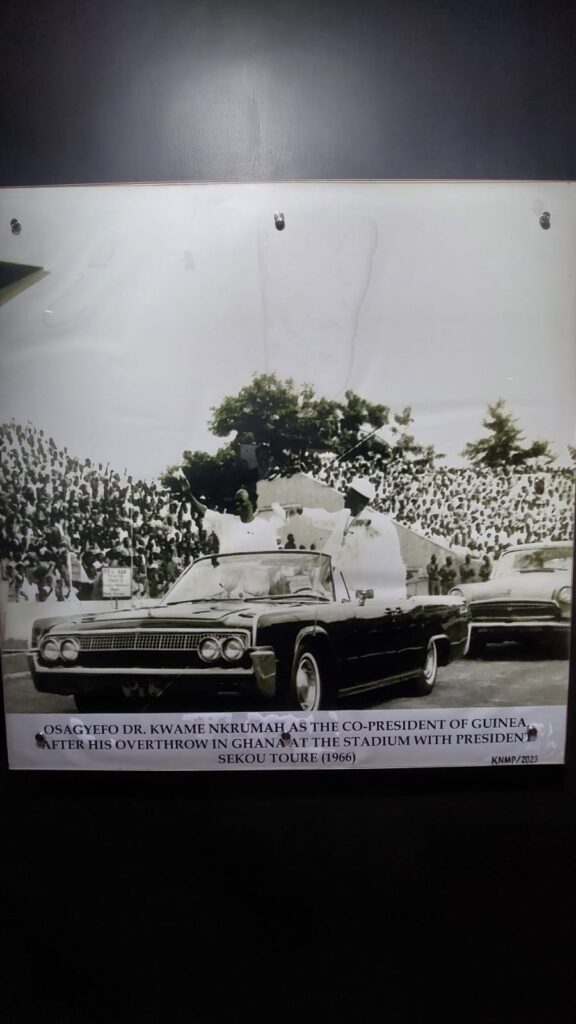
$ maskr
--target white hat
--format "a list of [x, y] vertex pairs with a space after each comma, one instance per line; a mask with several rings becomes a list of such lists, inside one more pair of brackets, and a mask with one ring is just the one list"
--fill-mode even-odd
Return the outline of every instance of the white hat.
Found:
[[356, 476], [354, 477], [348, 487], [357, 493], [366, 498], [369, 502], [373, 501], [376, 493], [375, 487], [369, 479], [365, 477]]

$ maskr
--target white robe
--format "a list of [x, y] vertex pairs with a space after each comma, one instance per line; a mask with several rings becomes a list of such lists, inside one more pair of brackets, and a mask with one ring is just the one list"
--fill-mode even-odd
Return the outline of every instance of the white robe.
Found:
[[332, 512], [314, 508], [303, 508], [302, 516], [318, 529], [331, 531], [322, 548], [323, 552], [331, 555], [336, 569], [341, 571], [350, 591], [373, 589], [375, 598], [383, 600], [398, 600], [406, 597], [406, 568], [402, 557], [398, 535], [393, 523], [385, 515], [367, 507], [357, 516], [352, 516], [348, 509]]
[[232, 514], [222, 513], [212, 510], [207, 510], [204, 515], [203, 523], [206, 533], [213, 531], [218, 538], [220, 554], [251, 551], [278, 551], [277, 532], [271, 524], [262, 517], [256, 517], [250, 522], [244, 523], [240, 517]]

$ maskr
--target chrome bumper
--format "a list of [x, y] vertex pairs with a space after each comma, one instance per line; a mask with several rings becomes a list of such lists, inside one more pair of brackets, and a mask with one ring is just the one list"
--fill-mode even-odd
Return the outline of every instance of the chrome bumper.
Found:
[[[276, 656], [272, 648], [257, 648], [249, 652], [252, 668], [230, 666], [182, 668], [166, 668], [142, 666], [121, 668], [115, 667], [89, 667], [77, 665], [47, 667], [40, 662], [35, 651], [29, 654], [29, 665], [33, 678], [46, 685], [52, 678], [59, 692], [62, 685], [70, 686], [74, 681], [89, 680], [94, 683], [120, 677], [132, 680], [140, 678], [167, 680], [172, 679], [217, 680], [244, 683], [253, 680], [258, 691], [261, 695], [270, 699], [276, 695], [277, 672]], [[78, 684], [78, 691], [84, 690], [82, 686]]]
[[471, 629], [495, 630], [542, 629], [557, 630], [564, 631], [570, 629], [570, 620], [537, 620], [525, 619], [502, 621], [504, 620], [486, 620], [476, 619], [471, 621]]

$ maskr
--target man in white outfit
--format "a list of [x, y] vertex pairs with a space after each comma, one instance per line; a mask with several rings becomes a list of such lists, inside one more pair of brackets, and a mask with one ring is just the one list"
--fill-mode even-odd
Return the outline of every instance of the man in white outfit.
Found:
[[289, 514], [300, 514], [312, 525], [321, 530], [331, 529], [322, 549], [324, 553], [331, 554], [335, 568], [341, 571], [351, 591], [373, 589], [375, 599], [394, 601], [406, 597], [406, 568], [403, 561], [397, 532], [393, 524], [386, 516], [370, 507], [370, 503], [375, 498], [375, 488], [368, 478], [354, 477], [345, 496], [345, 508], [339, 511], [333, 512], [315, 508], [293, 509]]
[[191, 504], [203, 518], [203, 526], [207, 533], [213, 531], [218, 538], [220, 554], [228, 553], [256, 551], [278, 551], [277, 531], [265, 518], [255, 516], [253, 506], [247, 491], [242, 487], [236, 492], [234, 501], [237, 514], [222, 513], [209, 509], [190, 493]]

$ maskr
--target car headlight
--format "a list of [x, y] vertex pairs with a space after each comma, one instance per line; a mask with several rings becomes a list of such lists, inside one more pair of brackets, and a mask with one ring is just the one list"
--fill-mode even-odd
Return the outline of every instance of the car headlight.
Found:
[[217, 660], [221, 655], [222, 651], [220, 641], [215, 637], [206, 637], [201, 643], [198, 650], [201, 659], [207, 662], [212, 662]]
[[59, 660], [61, 649], [60, 641], [55, 638], [48, 638], [42, 642], [40, 649], [40, 653], [43, 660], [47, 663], [53, 664]]
[[561, 607], [562, 614], [569, 615], [572, 601], [572, 589], [570, 585], [566, 585], [559, 590], [557, 594], [557, 600]]
[[463, 599], [464, 598], [464, 594], [462, 590], [456, 587], [457, 588], [452, 588], [449, 592], [449, 596], [458, 597]]
[[62, 641], [60, 651], [60, 655], [63, 661], [69, 664], [75, 662], [78, 658], [80, 649], [78, 641], [73, 638], [67, 638]]
[[237, 661], [241, 659], [244, 653], [244, 645], [239, 637], [232, 637], [224, 642], [223, 649], [223, 654], [226, 660], [231, 661]]

